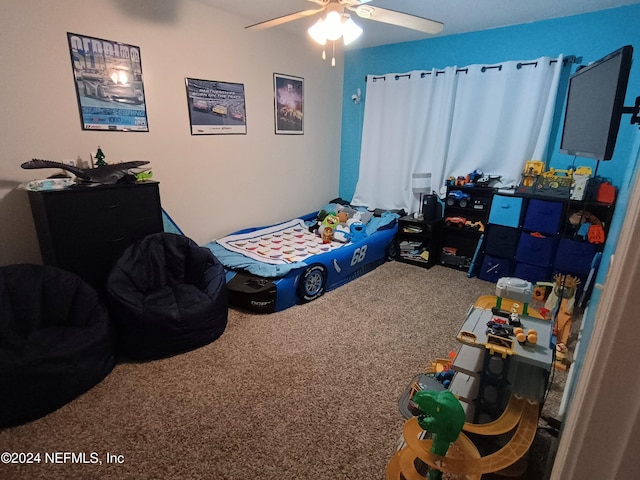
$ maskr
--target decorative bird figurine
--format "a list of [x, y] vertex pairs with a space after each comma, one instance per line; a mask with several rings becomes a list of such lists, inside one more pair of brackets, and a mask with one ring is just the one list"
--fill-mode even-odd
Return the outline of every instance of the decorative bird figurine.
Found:
[[115, 184], [127, 175], [132, 175], [130, 171], [132, 169], [138, 168], [149, 163], [149, 161], [132, 161], [106, 165], [94, 168], [81, 168], [54, 161], [38, 159], [33, 159], [20, 165], [24, 169], [59, 168], [71, 172], [84, 181], [92, 183], [109, 184]]

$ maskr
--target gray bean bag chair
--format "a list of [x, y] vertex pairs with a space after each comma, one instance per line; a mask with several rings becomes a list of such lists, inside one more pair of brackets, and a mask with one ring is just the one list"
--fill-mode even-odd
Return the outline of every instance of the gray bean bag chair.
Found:
[[141, 360], [164, 357], [194, 349], [212, 342], [218, 338], [226, 328], [228, 313], [226, 285], [224, 268], [208, 248], [201, 247], [185, 236], [169, 233], [159, 233], [150, 235], [130, 246], [115, 263], [108, 276], [106, 288], [111, 316], [116, 327], [118, 348], [125, 357]]
[[0, 427], [19, 425], [43, 416], [69, 402], [98, 383], [111, 372], [115, 364], [113, 330], [110, 324], [107, 309], [96, 291], [75, 274], [50, 266], [21, 264], [0, 267]]

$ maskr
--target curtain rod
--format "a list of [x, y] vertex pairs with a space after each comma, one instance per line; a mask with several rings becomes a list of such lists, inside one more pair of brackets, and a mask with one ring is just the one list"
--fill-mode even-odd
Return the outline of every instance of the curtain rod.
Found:
[[[563, 66], [582, 62], [582, 57], [577, 57], [574, 55], [569, 55], [563, 58]], [[520, 70], [523, 66], [537, 66], [537, 61], [532, 62], [519, 62], [515, 67]], [[497, 69], [500, 71], [502, 68], [502, 64], [497, 64], [499, 65], [483, 66], [480, 71], [484, 72], [490, 69]], [[411, 78], [411, 74], [399, 74], [394, 77], [395, 81], [404, 77]], [[386, 81], [386, 76], [376, 76], [372, 77], [373, 81], [383, 80]], [[468, 68], [458, 69], [457, 68], [456, 73], [468, 73]], [[433, 73], [429, 71], [420, 73], [422, 78]], [[445, 73], [445, 71], [436, 70], [436, 76]], [[551, 59], [548, 63], [557, 63], [557, 59]], [[365, 82], [367, 82], [368, 76], [365, 76]]]
[[[405, 77], [411, 78], [411, 74], [398, 74], [394, 76], [395, 81]], [[373, 76], [372, 79], [374, 81], [382, 80], [386, 81], [386, 76]], [[430, 71], [428, 72], [421, 72], [420, 77], [423, 78], [427, 75], [431, 75], [433, 73]], [[462, 69], [456, 69], [456, 74], [461, 72], [468, 73], [468, 68]], [[436, 76], [442, 74], [446, 73], [444, 70], [435, 72]], [[368, 76], [365, 76], [365, 82], [368, 81]]]

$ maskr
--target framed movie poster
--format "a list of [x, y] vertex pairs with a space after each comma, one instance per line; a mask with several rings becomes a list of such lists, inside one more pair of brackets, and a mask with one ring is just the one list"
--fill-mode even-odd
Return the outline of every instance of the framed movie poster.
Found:
[[186, 85], [191, 131], [191, 135], [230, 134], [247, 134], [246, 118], [245, 93], [243, 84], [186, 78]]
[[67, 33], [81, 119], [83, 130], [131, 131], [148, 132], [148, 127], [140, 51], [139, 47], [113, 41], [71, 33]]
[[304, 82], [303, 78], [293, 76], [274, 73], [275, 129], [275, 134], [304, 134]]

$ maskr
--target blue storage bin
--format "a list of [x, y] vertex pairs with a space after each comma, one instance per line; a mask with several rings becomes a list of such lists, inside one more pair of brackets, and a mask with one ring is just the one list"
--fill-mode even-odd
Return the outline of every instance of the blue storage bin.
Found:
[[553, 266], [555, 270], [564, 273], [583, 275], [587, 275], [591, 268], [591, 264], [597, 250], [595, 245], [587, 242], [576, 241], [569, 239], [561, 239], [558, 245]]
[[557, 234], [564, 205], [560, 202], [548, 201], [536, 199], [531, 199], [528, 205], [523, 223], [523, 229], [534, 232], [539, 232], [545, 234]]
[[552, 281], [552, 274], [550, 269], [542, 267], [519, 262], [517, 262], [514, 269], [514, 277], [526, 280], [534, 284], [537, 282], [545, 282]]
[[521, 197], [515, 197], [498, 195], [494, 195], [489, 216], [489, 223], [499, 225], [515, 228], [519, 226], [523, 200]]
[[541, 237], [525, 232], [521, 232], [516, 254], [516, 261], [528, 264], [547, 268], [551, 266], [557, 242], [557, 238], [552, 236], [546, 237]]
[[478, 274], [478, 277], [483, 280], [495, 283], [502, 277], [508, 277], [512, 275], [513, 267], [513, 261], [509, 259], [493, 257], [489, 255], [485, 255], [482, 264], [481, 268]]
[[519, 230], [516, 228], [507, 227], [499, 225], [490, 224], [487, 228], [485, 246], [485, 253], [491, 256], [510, 258], [514, 257], [516, 253], [519, 237]]

